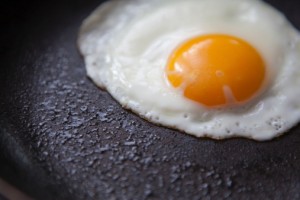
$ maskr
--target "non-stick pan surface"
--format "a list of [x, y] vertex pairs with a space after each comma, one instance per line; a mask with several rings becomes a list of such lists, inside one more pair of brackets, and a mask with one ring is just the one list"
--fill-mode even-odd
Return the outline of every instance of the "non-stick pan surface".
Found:
[[[100, 90], [86, 77], [83, 60], [79, 54], [76, 45], [78, 29], [82, 21], [101, 1], [69, 0], [57, 0], [53, 1], [8, 1], [1, 6], [1, 21], [0, 118], [0, 156], [1, 160], [0, 175], [5, 179], [37, 199], [249, 199], [300, 199], [300, 126], [295, 127], [284, 136], [269, 142], [260, 143], [245, 139], [234, 139], [223, 141], [195, 138], [173, 130], [156, 126], [123, 109], [108, 93]], [[295, 26], [300, 28], [300, 2], [296, 0], [285, 1], [269, 0], [268, 2], [284, 12]]]

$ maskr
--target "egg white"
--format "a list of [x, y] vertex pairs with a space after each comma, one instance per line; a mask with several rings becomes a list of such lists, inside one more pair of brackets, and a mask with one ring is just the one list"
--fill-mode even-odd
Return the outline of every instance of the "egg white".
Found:
[[[298, 33], [280, 12], [259, 0], [167, 0], [163, 1], [155, 0], [151, 1], [143, 0], [113, 0], [107, 2], [96, 9], [84, 22], [80, 30], [78, 43], [85, 60], [88, 75], [98, 86], [106, 89], [120, 104], [152, 122], [177, 129], [198, 137], [206, 136], [217, 139], [239, 136], [259, 140], [267, 140], [275, 137], [286, 131], [299, 122], [300, 118], [300, 67], [300, 37]], [[255, 100], [243, 106], [219, 109], [209, 109], [185, 98], [182, 94], [168, 84], [164, 75], [164, 69], [171, 52], [184, 41], [192, 37], [211, 33], [229, 34], [246, 40], [258, 50], [264, 59], [268, 68], [268, 78], [272, 81], [265, 93]]]

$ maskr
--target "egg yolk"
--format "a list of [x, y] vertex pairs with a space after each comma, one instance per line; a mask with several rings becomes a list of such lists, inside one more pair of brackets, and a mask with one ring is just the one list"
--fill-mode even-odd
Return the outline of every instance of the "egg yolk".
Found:
[[266, 73], [266, 68], [262, 58], [255, 48], [245, 41], [236, 37], [227, 35], [216, 34], [212, 35], [205, 35], [190, 39], [179, 46], [172, 54], [169, 59], [167, 66], [165, 70], [166, 76], [171, 85], [176, 88], [182, 88], [185, 97], [208, 107], [215, 107], [246, 102], [258, 94], [261, 89], [265, 79]]

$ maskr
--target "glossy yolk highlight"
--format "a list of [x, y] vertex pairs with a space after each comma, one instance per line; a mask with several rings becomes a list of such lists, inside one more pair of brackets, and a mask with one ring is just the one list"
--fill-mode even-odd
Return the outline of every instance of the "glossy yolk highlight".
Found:
[[221, 106], [245, 102], [249, 100], [258, 94], [264, 82], [266, 74], [266, 68], [263, 60], [259, 53], [248, 43], [238, 38], [227, 35], [204, 35], [187, 41], [177, 48], [171, 55], [166, 68], [166, 77], [174, 88], [182, 88], [184, 92], [184, 96], [192, 100], [209, 107]]

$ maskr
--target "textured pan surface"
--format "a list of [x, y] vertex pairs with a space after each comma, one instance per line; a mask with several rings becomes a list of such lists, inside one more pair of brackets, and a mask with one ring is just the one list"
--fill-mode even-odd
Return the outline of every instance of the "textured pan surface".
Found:
[[[156, 126], [123, 109], [105, 92], [100, 90], [86, 78], [84, 64], [76, 48], [77, 33], [81, 22], [101, 1], [67, 0], [45, 2], [36, 1], [26, 2], [9, 1], [5, 3], [1, 18], [1, 28], [0, 109], [0, 175], [38, 199], [226, 199], [300, 199], [300, 127], [298, 126], [282, 137], [270, 142], [260, 143], [243, 139], [235, 139], [223, 141], [216, 141], [191, 137], [176, 131]], [[296, 27], [300, 29], [300, 3], [296, 0], [287, 1], [269, 1], [270, 3], [285, 13]]]

